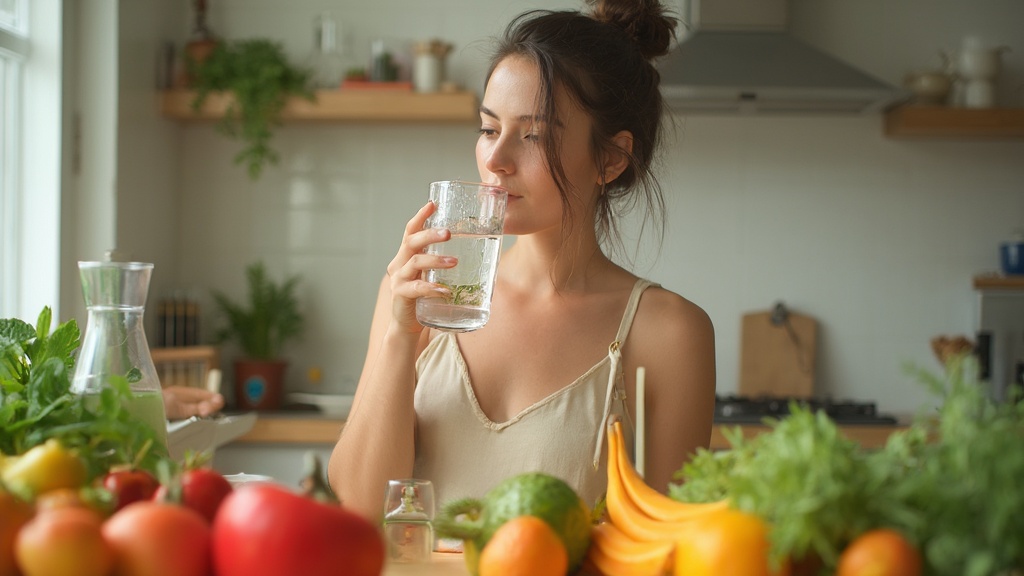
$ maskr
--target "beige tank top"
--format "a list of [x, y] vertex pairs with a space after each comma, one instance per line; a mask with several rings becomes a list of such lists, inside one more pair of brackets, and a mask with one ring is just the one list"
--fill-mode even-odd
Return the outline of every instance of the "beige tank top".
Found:
[[466, 497], [481, 498], [500, 481], [520, 473], [542, 471], [564, 479], [590, 507], [604, 494], [607, 484], [605, 436], [605, 423], [611, 414], [623, 418], [627, 446], [632, 446], [633, 428], [626, 409], [620, 350], [628, 334], [642, 292], [653, 283], [639, 278], [633, 289], [614, 341], [610, 343], [606, 356], [572, 383], [525, 409], [507, 421], [498, 423], [490, 421], [479, 406], [455, 335], [448, 332], [435, 337], [417, 360], [417, 383], [414, 399], [417, 420], [414, 477], [432, 481], [438, 507], [449, 501]]

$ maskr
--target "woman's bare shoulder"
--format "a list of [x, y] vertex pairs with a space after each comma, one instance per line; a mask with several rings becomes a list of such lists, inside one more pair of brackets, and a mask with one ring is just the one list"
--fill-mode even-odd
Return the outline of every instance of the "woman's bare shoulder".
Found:
[[703, 364], [703, 358], [714, 365], [714, 328], [710, 317], [700, 306], [676, 293], [660, 287], [653, 286], [646, 290], [639, 303], [627, 343], [633, 361], [648, 365], [661, 365], [672, 366], [678, 363], [690, 365], [699, 358], [698, 364]]
[[651, 286], [644, 293], [639, 303], [632, 330], [634, 336], [673, 340], [680, 339], [713, 337], [713, 327], [710, 317], [700, 306], [678, 294], [659, 286]]

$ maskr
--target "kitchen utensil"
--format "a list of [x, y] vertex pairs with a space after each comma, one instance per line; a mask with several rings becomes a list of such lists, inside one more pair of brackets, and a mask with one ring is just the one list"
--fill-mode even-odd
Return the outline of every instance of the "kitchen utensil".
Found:
[[635, 391], [636, 435], [634, 446], [634, 466], [639, 475], [643, 477], [645, 473], [645, 446], [646, 412], [645, 367], [638, 367], [636, 372]]
[[810, 398], [814, 391], [814, 377], [816, 356], [817, 322], [813, 317], [789, 311], [783, 303], [778, 303], [772, 310], [747, 314], [742, 317], [741, 356], [739, 394], [746, 397], [768, 396], [802, 398]]

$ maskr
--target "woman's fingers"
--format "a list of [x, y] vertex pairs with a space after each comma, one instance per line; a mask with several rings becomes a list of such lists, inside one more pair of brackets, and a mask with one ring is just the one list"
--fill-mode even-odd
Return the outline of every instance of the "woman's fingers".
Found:
[[457, 263], [456, 258], [426, 253], [426, 249], [433, 244], [446, 241], [452, 236], [446, 228], [424, 228], [429, 217], [436, 209], [432, 202], [428, 202], [407, 222], [400, 249], [387, 268], [393, 305], [393, 314], [398, 323], [411, 329], [422, 329], [415, 317], [415, 301], [419, 298], [445, 296], [449, 292], [447, 288], [425, 281], [423, 275], [424, 271], [432, 269], [445, 269], [454, 267]]
[[406, 224], [402, 241], [398, 252], [387, 268], [388, 275], [392, 277], [416, 254], [422, 252], [430, 243], [431, 237], [437, 239], [437, 233], [433, 230], [424, 228], [426, 221], [435, 210], [434, 202], [427, 202]]
[[434, 243], [446, 241], [450, 238], [450, 233], [447, 229], [439, 228], [422, 228], [435, 209], [435, 205], [431, 202], [427, 202], [407, 224], [400, 248], [394, 259], [389, 264], [387, 270], [388, 276], [392, 278], [392, 287], [396, 288], [396, 281], [410, 282], [420, 278], [423, 271], [429, 269], [454, 267], [455, 263], [454, 259], [423, 254], [427, 247]]

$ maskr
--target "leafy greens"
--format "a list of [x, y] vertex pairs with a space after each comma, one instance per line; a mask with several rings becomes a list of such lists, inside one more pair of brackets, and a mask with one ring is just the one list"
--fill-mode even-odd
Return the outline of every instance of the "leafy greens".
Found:
[[91, 477], [104, 473], [113, 465], [127, 463], [152, 471], [156, 470], [158, 462], [166, 457], [166, 448], [159, 442], [157, 433], [134, 418], [124, 407], [132, 395], [128, 379], [113, 378], [98, 397], [78, 395], [71, 391], [71, 377], [74, 367], [74, 351], [79, 347], [81, 335], [76, 321], [72, 319], [59, 325], [50, 333], [53, 312], [47, 306], [40, 314], [35, 328], [18, 318], [0, 319], [0, 452], [10, 455], [21, 454], [50, 438], [58, 438], [64, 446], [77, 450], [87, 463]]
[[867, 529], [886, 526], [902, 531], [921, 548], [928, 573], [937, 576], [983, 576], [1024, 568], [1024, 443], [1024, 402], [993, 403], [975, 378], [976, 366], [967, 358], [959, 358], [947, 365], [944, 379], [919, 368], [911, 369], [914, 375], [944, 400], [937, 413], [920, 415], [909, 428], [893, 433], [882, 450], [868, 451], [845, 438], [828, 416], [794, 405], [790, 417], [768, 422], [771, 431], [745, 440], [738, 428], [725, 432], [732, 449], [722, 452], [701, 451], [675, 475], [685, 482], [670, 486], [670, 496], [683, 501], [712, 501], [727, 497], [735, 507], [761, 516], [772, 524], [772, 551], [775, 558], [817, 559], [826, 570], [833, 570], [844, 546]]

